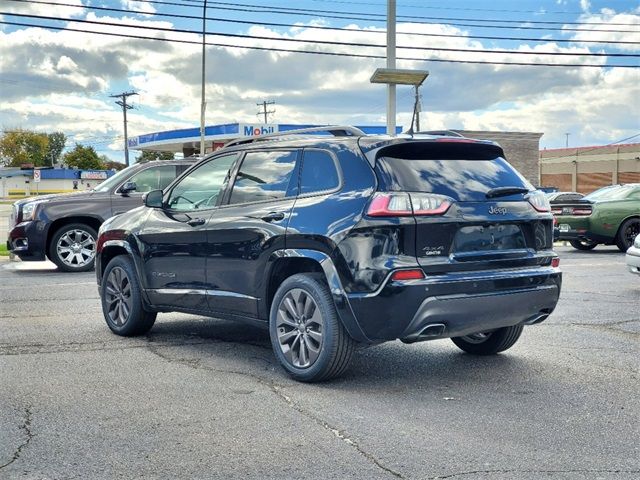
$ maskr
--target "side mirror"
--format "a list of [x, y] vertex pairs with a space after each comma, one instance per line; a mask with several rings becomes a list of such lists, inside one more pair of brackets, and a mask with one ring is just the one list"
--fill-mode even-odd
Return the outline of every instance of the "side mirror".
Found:
[[163, 190], [154, 190], [147, 193], [143, 197], [143, 201], [145, 206], [153, 208], [163, 208]]
[[124, 195], [126, 195], [131, 192], [137, 190], [137, 186], [135, 182], [127, 182], [120, 188], [119, 192]]

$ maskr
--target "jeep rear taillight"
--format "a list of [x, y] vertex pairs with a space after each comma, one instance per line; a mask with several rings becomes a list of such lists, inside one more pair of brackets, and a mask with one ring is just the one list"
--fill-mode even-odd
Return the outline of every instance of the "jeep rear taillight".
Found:
[[551, 207], [548, 199], [545, 194], [541, 191], [535, 191], [527, 194], [527, 199], [536, 211], [541, 212], [547, 212], [551, 211]]
[[414, 215], [423, 216], [442, 215], [448, 210], [452, 203], [452, 199], [444, 196], [426, 193], [382, 192], [375, 193], [367, 211], [367, 215], [377, 217], [409, 216]]

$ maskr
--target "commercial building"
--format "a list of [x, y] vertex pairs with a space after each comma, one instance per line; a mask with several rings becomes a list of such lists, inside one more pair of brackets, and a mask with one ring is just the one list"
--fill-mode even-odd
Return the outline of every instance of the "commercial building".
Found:
[[[530, 181], [536, 186], [539, 182], [538, 155], [539, 149], [539, 143], [542, 133], [526, 132], [507, 132], [485, 131], [451, 130], [469, 138], [485, 139], [497, 142], [504, 148], [507, 159], [514, 166]], [[152, 133], [129, 138], [129, 148], [134, 150], [167, 151], [181, 153], [185, 156], [190, 156], [198, 153], [200, 146], [200, 135], [199, 128], [190, 128]], [[231, 140], [243, 137], [249, 137], [266, 134], [284, 132], [297, 129], [315, 127], [321, 125], [299, 124], [253, 124], [233, 123], [209, 126], [205, 128], [205, 148], [207, 153], [218, 149]], [[386, 126], [357, 126], [367, 134], [386, 134]], [[402, 132], [402, 127], [396, 127], [397, 133]]]
[[640, 143], [605, 146], [569, 148], [542, 150], [540, 154], [540, 164], [541, 184], [545, 186], [553, 186], [562, 191], [577, 191], [585, 194], [607, 185], [622, 183], [640, 183]]
[[20, 197], [90, 190], [115, 173], [111, 170], [85, 170], [58, 168], [28, 169], [11, 168], [0, 168], [0, 198], [22, 198]]

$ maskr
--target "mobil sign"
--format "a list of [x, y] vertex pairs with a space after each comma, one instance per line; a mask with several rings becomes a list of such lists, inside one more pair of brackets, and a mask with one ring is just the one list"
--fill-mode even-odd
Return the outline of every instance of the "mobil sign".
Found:
[[263, 135], [277, 133], [279, 130], [278, 125], [272, 124], [260, 124], [256, 125], [248, 124], [240, 124], [240, 131], [241, 135], [247, 137]]

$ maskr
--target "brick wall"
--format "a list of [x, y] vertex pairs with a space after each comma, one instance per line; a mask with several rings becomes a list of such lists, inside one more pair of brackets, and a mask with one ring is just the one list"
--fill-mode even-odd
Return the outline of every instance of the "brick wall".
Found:
[[509, 162], [513, 166], [534, 185], [539, 185], [539, 143], [542, 133], [528, 132], [513, 132], [479, 131], [457, 130], [455, 131], [467, 137], [471, 138], [491, 140], [501, 145], [505, 152], [506, 158]]

